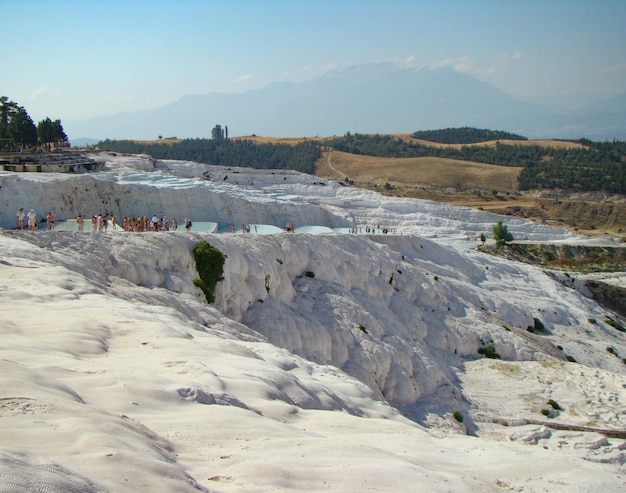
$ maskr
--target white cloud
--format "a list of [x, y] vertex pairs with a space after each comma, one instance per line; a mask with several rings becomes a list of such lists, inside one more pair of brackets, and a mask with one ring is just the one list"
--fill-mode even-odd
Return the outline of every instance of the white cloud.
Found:
[[520, 60], [522, 56], [522, 52], [516, 52], [512, 55], [500, 55], [492, 57], [490, 59], [479, 62], [474, 61], [467, 55], [459, 57], [447, 58], [430, 65], [431, 70], [445, 67], [449, 67], [458, 72], [465, 73], [469, 73], [476, 76], [484, 76], [507, 71], [510, 67], [511, 63]]
[[238, 82], [244, 82], [252, 79], [254, 77], [250, 74], [243, 74], [236, 78], [237, 83]]
[[50, 91], [50, 88], [46, 86], [41, 86], [33, 91], [28, 97], [29, 100], [34, 100], [38, 98], [41, 95], [45, 93]]
[[473, 68], [473, 63], [468, 55], [463, 55], [465, 56], [454, 58], [449, 58], [438, 61], [431, 65], [431, 69], [436, 69], [446, 67], [452, 67], [456, 71], [465, 73], [466, 72], [471, 72]]

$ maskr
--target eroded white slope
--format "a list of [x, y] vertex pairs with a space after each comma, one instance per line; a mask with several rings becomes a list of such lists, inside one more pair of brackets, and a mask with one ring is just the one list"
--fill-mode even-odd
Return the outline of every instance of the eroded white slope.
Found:
[[[0, 437], [0, 489], [58, 491], [383, 491], [477, 491], [621, 491], [624, 486], [624, 440], [589, 432], [554, 431], [549, 421], [601, 430], [626, 428], [624, 365], [607, 347], [626, 357], [624, 335], [605, 323], [606, 310], [537, 269], [440, 243], [439, 238], [457, 237], [494, 225], [495, 216], [421, 201], [400, 201], [298, 175], [212, 168], [192, 163], [156, 163], [144, 157], [111, 157], [106, 173], [75, 176], [1, 174], [0, 223], [12, 222], [16, 200], [65, 213], [115, 204], [132, 215], [157, 213], [145, 209], [213, 211], [226, 221], [266, 222], [292, 220], [296, 225], [359, 221], [401, 226], [403, 236], [377, 236], [283, 234], [270, 236], [187, 233], [150, 234], [46, 232], [0, 233]], [[207, 240], [227, 255], [223, 282], [218, 283], [216, 304], [209, 308], [193, 282], [196, 272], [191, 250], [198, 240]], [[523, 222], [509, 222], [516, 235], [564, 240], [568, 233]], [[479, 360], [478, 349], [492, 344], [505, 361]], [[565, 408], [551, 419], [540, 413], [551, 397]], [[538, 317], [550, 333], [536, 336], [526, 330]], [[451, 416], [455, 410], [465, 417], [462, 425]]]
[[[350, 491], [426, 488], [430, 491], [466, 491], [468, 487], [497, 492], [504, 485], [528, 491], [585, 491], [601, 483], [607, 492], [620, 490], [620, 463], [604, 464], [583, 460], [581, 450], [547, 450], [519, 443], [507, 444], [455, 434], [439, 439], [400, 415], [380, 398], [380, 394], [331, 365], [320, 365], [268, 343], [263, 336], [203, 305], [202, 297], [190, 287], [193, 264], [189, 249], [203, 235], [135, 235], [59, 233], [0, 237], [2, 251], [0, 307], [3, 325], [0, 434], [3, 438], [0, 471], [1, 486], [26, 491], [37, 481], [48, 491], [198, 491], [276, 491], [311, 490]], [[220, 285], [218, 309], [231, 292], [231, 308], [237, 302], [242, 319], [257, 312], [257, 306], [287, 304], [304, 310], [306, 297], [314, 304], [321, 286], [335, 285], [327, 297], [329, 310], [306, 309], [307, 321], [293, 325], [283, 323], [277, 310], [274, 331], [307, 333], [310, 328], [325, 331], [333, 316], [338, 319], [337, 333], [345, 327], [333, 313], [349, 298], [367, 319], [370, 335], [348, 327], [346, 335], [365, 355], [350, 354], [356, 365], [365, 368], [363, 361], [377, 362], [392, 382], [407, 352], [398, 341], [404, 334], [384, 319], [390, 314], [384, 304], [409, 288], [409, 274], [415, 281], [414, 293], [435, 293], [416, 297], [434, 304], [447, 290], [448, 279], [427, 280], [431, 276], [409, 260], [403, 264], [403, 282], [396, 292], [382, 273], [369, 281], [362, 267], [348, 263], [332, 282], [329, 259], [339, 253], [332, 240], [302, 235], [282, 236], [256, 241], [244, 236], [208, 235], [228, 256], [225, 281]], [[447, 333], [462, 341], [470, 327], [447, 329], [443, 318], [440, 327], [424, 323], [422, 337], [410, 344], [426, 363], [416, 382], [431, 382], [428, 372], [442, 373], [442, 360], [457, 361], [450, 348], [433, 349], [428, 334]], [[337, 245], [374, 257], [382, 270], [396, 264], [398, 253], [366, 240], [347, 237]], [[267, 270], [252, 260], [284, 269], [283, 276], [271, 277], [269, 294], [263, 283]], [[299, 277], [309, 267], [317, 269], [315, 278]], [[385, 355], [393, 347], [399, 352], [391, 365]], [[369, 306], [372, 292], [383, 299], [376, 307]], [[448, 416], [448, 428], [463, 431]], [[369, 337], [378, 337], [376, 344], [365, 344]], [[307, 264], [316, 251], [318, 263]], [[385, 383], [395, 393], [402, 387]], [[451, 406], [458, 402], [453, 396], [445, 402]]]

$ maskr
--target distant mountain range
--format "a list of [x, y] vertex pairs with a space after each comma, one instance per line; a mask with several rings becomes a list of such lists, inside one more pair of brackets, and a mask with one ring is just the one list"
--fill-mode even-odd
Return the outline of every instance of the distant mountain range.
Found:
[[466, 126], [504, 130], [524, 135], [530, 138], [589, 138], [593, 140], [626, 139], [626, 93], [613, 98], [579, 105], [574, 101], [565, 110], [563, 105], [533, 104], [510, 96], [490, 84], [448, 68], [436, 69], [400, 69], [390, 63], [357, 65], [343, 70], [330, 72], [319, 78], [298, 84], [285, 82], [275, 83], [258, 90], [235, 94], [213, 93], [186, 96], [176, 102], [157, 109], [122, 113], [85, 120], [64, 122], [65, 131], [76, 144], [77, 137], [89, 137], [93, 139], [155, 139], [159, 136], [186, 138], [210, 138], [212, 128], [217, 124], [228, 127], [230, 136], [256, 135], [290, 137], [342, 135], [349, 131], [355, 133], [405, 133], [421, 130]]

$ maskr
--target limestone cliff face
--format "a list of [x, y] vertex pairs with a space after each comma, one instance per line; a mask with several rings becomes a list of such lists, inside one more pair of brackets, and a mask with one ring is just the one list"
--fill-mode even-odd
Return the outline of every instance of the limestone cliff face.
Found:
[[591, 292], [593, 296], [597, 301], [610, 309], [615, 311], [623, 316], [626, 316], [626, 288], [595, 280], [587, 280], [585, 283], [586, 288]]

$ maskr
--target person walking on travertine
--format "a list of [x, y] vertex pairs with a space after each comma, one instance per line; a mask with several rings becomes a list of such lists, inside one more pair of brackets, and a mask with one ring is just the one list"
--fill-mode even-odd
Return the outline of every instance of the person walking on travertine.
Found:
[[26, 215], [23, 208], [20, 208], [17, 213], [17, 220], [18, 226], [20, 230], [24, 230], [26, 219]]
[[28, 213], [27, 217], [28, 229], [31, 231], [37, 230], [37, 215], [33, 208]]

